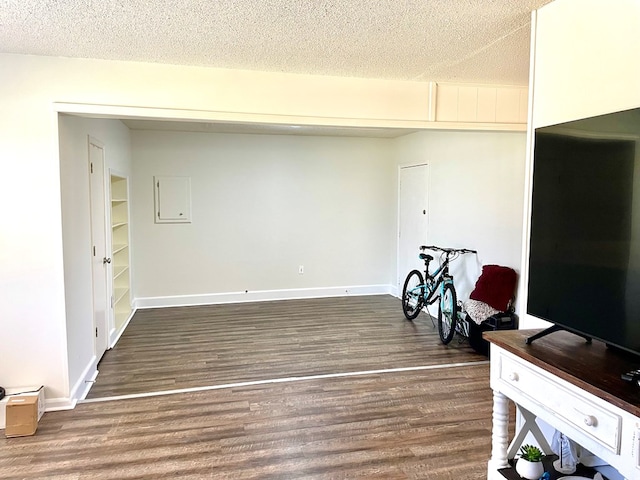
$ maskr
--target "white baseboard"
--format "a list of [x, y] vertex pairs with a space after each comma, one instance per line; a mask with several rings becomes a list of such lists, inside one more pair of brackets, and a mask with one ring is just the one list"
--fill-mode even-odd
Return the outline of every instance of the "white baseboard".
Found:
[[91, 388], [95, 382], [98, 375], [99, 371], [96, 369], [91, 377], [86, 380], [85, 381], [85, 387], [76, 400], [76, 404], [79, 401], [84, 400], [87, 396]]
[[[94, 355], [91, 359], [78, 379], [71, 389], [69, 397], [45, 398], [45, 411], [52, 411], [74, 409], [78, 401], [86, 398], [98, 374], [97, 366], [99, 359]], [[134, 311], [123, 325], [118, 331], [114, 330], [110, 335], [110, 348], [113, 347], [124, 331], [135, 311]]]
[[45, 398], [45, 412], [64, 410], [70, 410], [75, 408], [77, 402], [67, 397], [61, 397], [57, 398]]
[[134, 308], [150, 308], [234, 303], [268, 301], [298, 299], [331, 297], [350, 296], [392, 294], [392, 285], [367, 285], [363, 286], [330, 287], [274, 290], [219, 293], [196, 295], [189, 295], [154, 297], [141, 297], [134, 300]]
[[75, 408], [76, 403], [81, 399], [86, 397], [98, 374], [97, 365], [99, 359], [94, 355], [70, 391], [70, 396], [65, 402], [62, 398], [58, 399], [51, 399], [51, 409], [50, 406], [50, 400], [46, 398], [46, 410], [58, 410]]

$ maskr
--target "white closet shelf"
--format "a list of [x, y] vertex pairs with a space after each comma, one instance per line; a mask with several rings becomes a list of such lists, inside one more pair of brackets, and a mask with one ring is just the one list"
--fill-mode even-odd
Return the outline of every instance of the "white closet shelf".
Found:
[[114, 244], [113, 246], [113, 250], [112, 254], [114, 255], [127, 248], [128, 248], [128, 244]]
[[113, 278], [114, 280], [124, 273], [128, 270], [128, 265], [125, 265], [121, 266], [114, 266], [113, 269]]
[[128, 294], [129, 290], [129, 288], [116, 288], [114, 291], [114, 305], [116, 305]]

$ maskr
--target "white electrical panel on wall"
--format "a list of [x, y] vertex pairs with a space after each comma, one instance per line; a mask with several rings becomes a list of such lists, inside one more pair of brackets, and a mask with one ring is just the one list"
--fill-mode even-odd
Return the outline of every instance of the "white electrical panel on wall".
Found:
[[155, 176], [154, 180], [155, 204], [155, 223], [191, 223], [191, 202], [190, 177]]

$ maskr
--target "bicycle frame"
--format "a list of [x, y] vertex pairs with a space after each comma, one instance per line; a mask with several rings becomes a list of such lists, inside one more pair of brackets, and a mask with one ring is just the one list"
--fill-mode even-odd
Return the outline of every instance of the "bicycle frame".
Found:
[[448, 284], [453, 284], [453, 279], [449, 272], [450, 257], [447, 255], [444, 259], [439, 267], [431, 275], [428, 270], [429, 262], [426, 262], [425, 269], [425, 283], [421, 285], [417, 285], [412, 291], [421, 296], [426, 305], [430, 305], [440, 298], [444, 291], [445, 286]]
[[425, 303], [429, 305], [433, 304], [437, 300], [444, 290], [445, 285], [454, 282], [448, 272], [449, 261], [447, 258], [436, 270], [433, 274], [429, 274], [428, 269], [428, 264], [425, 270], [425, 283], [423, 286], [422, 295]]

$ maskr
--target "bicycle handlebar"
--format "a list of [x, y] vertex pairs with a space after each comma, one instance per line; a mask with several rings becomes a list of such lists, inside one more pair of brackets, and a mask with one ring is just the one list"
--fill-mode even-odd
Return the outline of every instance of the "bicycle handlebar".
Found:
[[468, 253], [472, 253], [477, 254], [477, 251], [469, 249], [464, 249], [446, 248], [435, 246], [426, 246], [422, 245], [424, 246], [420, 246], [420, 250], [427, 250], [440, 251], [444, 252], [448, 254], [455, 253], [462, 253], [460, 254]]

